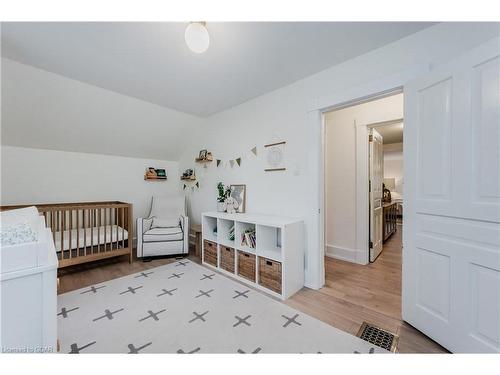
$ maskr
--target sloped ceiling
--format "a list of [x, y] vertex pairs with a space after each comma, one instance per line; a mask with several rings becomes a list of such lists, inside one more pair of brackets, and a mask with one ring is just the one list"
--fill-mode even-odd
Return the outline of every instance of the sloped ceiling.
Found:
[[211, 39], [210, 47], [206, 53], [197, 55], [188, 50], [184, 41], [184, 31], [187, 23], [53, 23], [2, 23], [2, 53], [4, 57], [87, 83], [169, 108], [199, 116], [205, 116], [221, 111], [399, 39], [434, 24], [418, 22], [355, 23], [351, 22], [307, 23], [302, 22], [270, 23], [207, 23]]
[[1, 139], [2, 145], [102, 154], [175, 161], [179, 158], [194, 132], [200, 125], [200, 118], [103, 89], [3, 58], [2, 63], [2, 82]]

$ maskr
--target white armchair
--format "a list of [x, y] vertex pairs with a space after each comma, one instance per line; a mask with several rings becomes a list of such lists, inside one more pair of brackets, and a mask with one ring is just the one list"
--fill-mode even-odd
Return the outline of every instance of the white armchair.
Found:
[[189, 243], [188, 239], [189, 233], [189, 220], [186, 214], [185, 203], [185, 196], [177, 196], [152, 197], [150, 213], [147, 218], [137, 218], [137, 258], [168, 255], [188, 255]]

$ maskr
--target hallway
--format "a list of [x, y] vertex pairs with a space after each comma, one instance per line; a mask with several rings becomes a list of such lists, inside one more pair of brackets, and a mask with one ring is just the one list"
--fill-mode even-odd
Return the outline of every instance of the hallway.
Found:
[[400, 336], [397, 350], [402, 353], [440, 353], [448, 351], [414, 328], [401, 320], [401, 298], [402, 226], [398, 225], [398, 229], [384, 245], [382, 253], [375, 262], [368, 265], [360, 265], [327, 257], [325, 257], [325, 287], [319, 290], [303, 289], [286, 303], [340, 329], [355, 335], [361, 325], [365, 321], [376, 325]]

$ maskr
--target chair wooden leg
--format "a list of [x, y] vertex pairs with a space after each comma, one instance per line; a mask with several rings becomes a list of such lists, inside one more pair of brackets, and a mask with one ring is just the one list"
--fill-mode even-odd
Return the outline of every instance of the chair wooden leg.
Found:
[[132, 264], [133, 262], [133, 256], [132, 249], [129, 254], [129, 264]]

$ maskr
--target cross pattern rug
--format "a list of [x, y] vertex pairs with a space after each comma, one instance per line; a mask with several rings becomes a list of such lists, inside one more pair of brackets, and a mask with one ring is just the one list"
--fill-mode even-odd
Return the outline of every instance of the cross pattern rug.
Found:
[[381, 353], [386, 351], [307, 315], [240, 283], [188, 260], [183, 260], [67, 293], [58, 296], [58, 334], [62, 353]]

